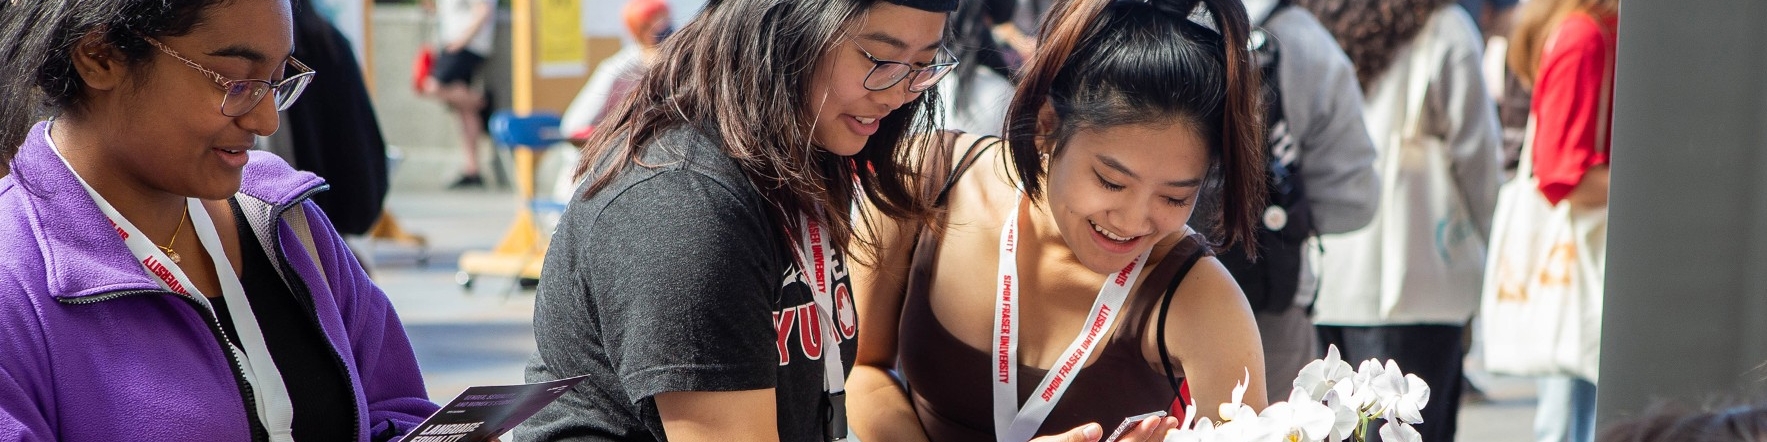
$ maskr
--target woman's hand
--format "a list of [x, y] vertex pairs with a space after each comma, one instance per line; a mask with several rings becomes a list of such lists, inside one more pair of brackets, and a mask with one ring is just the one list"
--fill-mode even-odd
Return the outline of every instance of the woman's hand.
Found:
[[[1114, 440], [1124, 442], [1158, 442], [1163, 440], [1167, 432], [1179, 426], [1179, 419], [1172, 417], [1154, 417], [1142, 420], [1126, 430]], [[1095, 423], [1089, 423], [1060, 434], [1046, 436], [1035, 438], [1030, 442], [1101, 442], [1105, 436], [1103, 427]]]
[[1586, 210], [1606, 207], [1608, 203], [1609, 191], [1609, 168], [1607, 164], [1600, 164], [1587, 171], [1571, 193], [1566, 197], [1565, 201], [1571, 204], [1574, 209]]
[[1119, 442], [1161, 442], [1169, 431], [1176, 428], [1180, 423], [1178, 418], [1167, 416], [1165, 417], [1155, 417], [1144, 419], [1128, 428], [1115, 440]]
[[1093, 423], [1089, 423], [1060, 434], [1040, 437], [1032, 439], [1030, 442], [1099, 442], [1103, 436], [1103, 429], [1099, 424]]

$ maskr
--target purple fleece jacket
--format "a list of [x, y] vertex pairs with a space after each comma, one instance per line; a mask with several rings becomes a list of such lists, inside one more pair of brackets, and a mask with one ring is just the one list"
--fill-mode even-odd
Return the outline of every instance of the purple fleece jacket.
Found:
[[[252, 440], [246, 397], [215, 334], [192, 300], [159, 289], [75, 178], [48, 145], [46, 123], [37, 124], [11, 164], [12, 174], [0, 179], [0, 375], [0, 441], [237, 441]], [[272, 154], [252, 151], [239, 195], [241, 206], [264, 207], [263, 216], [247, 216], [261, 233], [273, 223], [280, 257], [309, 288], [314, 312], [287, 312], [300, 315], [316, 314], [326, 337], [346, 368], [354, 391], [358, 441], [385, 440], [405, 433], [439, 407], [428, 400], [413, 351], [387, 297], [368, 278], [316, 205], [306, 198], [324, 188], [324, 182], [311, 173], [297, 172]], [[282, 210], [303, 210], [311, 226], [323, 277], [288, 224], [281, 221]]]

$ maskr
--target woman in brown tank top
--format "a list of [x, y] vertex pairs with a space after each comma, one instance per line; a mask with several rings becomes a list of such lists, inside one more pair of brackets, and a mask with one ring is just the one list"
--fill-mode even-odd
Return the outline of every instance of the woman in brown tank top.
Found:
[[[946, 149], [926, 153], [922, 197], [945, 211], [933, 226], [891, 225], [880, 215], [876, 252], [862, 257], [852, 271], [860, 326], [857, 364], [847, 384], [853, 429], [862, 441], [1024, 441], [1040, 435], [1056, 440], [1098, 440], [1125, 417], [1174, 408], [1182, 377], [1202, 415], [1217, 421], [1216, 405], [1227, 401], [1236, 382], [1250, 377], [1246, 403], [1261, 410], [1265, 402], [1262, 351], [1251, 313], [1236, 284], [1187, 223], [1204, 184], [1222, 186], [1221, 228], [1227, 243], [1249, 242], [1265, 190], [1257, 74], [1244, 48], [1249, 26], [1240, 0], [1064, 0], [1044, 17], [1041, 44], [1025, 69], [1008, 114], [1006, 140], [960, 136]], [[1161, 440], [1176, 418], [1139, 423], [1123, 440]], [[1200, 2], [1209, 13], [1202, 24], [1187, 18]]]

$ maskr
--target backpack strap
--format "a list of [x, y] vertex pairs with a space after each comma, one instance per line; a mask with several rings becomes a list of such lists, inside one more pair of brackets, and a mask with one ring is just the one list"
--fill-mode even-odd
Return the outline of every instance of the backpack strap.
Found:
[[297, 205], [285, 211], [285, 218], [312, 263], [318, 271], [321, 281], [329, 287], [329, 281], [322, 263], [317, 253], [316, 243], [303, 206]]

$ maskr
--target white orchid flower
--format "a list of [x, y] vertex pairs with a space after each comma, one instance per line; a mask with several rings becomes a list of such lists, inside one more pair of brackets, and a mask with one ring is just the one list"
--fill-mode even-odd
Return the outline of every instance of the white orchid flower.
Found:
[[[1210, 440], [1214, 442], [1266, 442], [1277, 438], [1278, 432], [1271, 424], [1255, 414], [1249, 412], [1244, 415], [1238, 416], [1233, 420], [1223, 422], [1215, 427]], [[1281, 431], [1286, 432], [1286, 428]]]
[[1368, 386], [1376, 398], [1378, 406], [1374, 415], [1383, 418], [1391, 416], [1396, 412], [1396, 404], [1405, 392], [1407, 386], [1405, 378], [1395, 362], [1389, 359], [1385, 367], [1368, 381]]
[[1379, 433], [1383, 442], [1422, 442], [1421, 434], [1413, 428], [1410, 424], [1399, 422], [1389, 422], [1380, 428]]
[[1333, 412], [1334, 418], [1331, 430], [1326, 440], [1331, 441], [1342, 441], [1351, 437], [1359, 424], [1362, 416], [1358, 410], [1346, 404], [1347, 402], [1344, 398], [1349, 397], [1342, 392], [1348, 389], [1335, 389], [1326, 393], [1324, 402]]
[[1346, 405], [1359, 410], [1367, 410], [1374, 406], [1379, 404], [1383, 396], [1374, 389], [1374, 382], [1384, 374], [1384, 370], [1380, 363], [1377, 359], [1369, 359], [1360, 364], [1352, 380], [1353, 384], [1352, 394], [1348, 398], [1352, 402]]
[[1397, 394], [1387, 399], [1386, 411], [1380, 416], [1391, 421], [1415, 424], [1423, 421], [1420, 410], [1426, 406], [1430, 395], [1429, 387], [1425, 381], [1413, 374], [1406, 374]]
[[[1420, 410], [1428, 398], [1427, 385], [1414, 375], [1404, 375], [1395, 361], [1389, 359], [1380, 374], [1370, 381], [1369, 385], [1374, 391], [1379, 401], [1379, 407], [1376, 416], [1397, 422], [1417, 423], [1422, 421]], [[1412, 393], [1412, 385], [1421, 385], [1420, 391]]]
[[1256, 417], [1256, 411], [1241, 402], [1250, 382], [1249, 369], [1245, 369], [1245, 378], [1237, 383], [1231, 394], [1231, 402], [1221, 404], [1218, 409], [1220, 418], [1224, 421], [1232, 421], [1247, 417]]
[[[1326, 357], [1309, 363], [1302, 368], [1294, 382], [1295, 387], [1304, 388], [1312, 394], [1311, 401], [1322, 401], [1326, 392], [1336, 388], [1341, 383], [1346, 389], [1352, 384], [1351, 379], [1357, 374], [1348, 363], [1342, 360], [1339, 352], [1335, 345], [1329, 345]], [[1347, 398], [1349, 392], [1345, 392]]]
[[[1214, 442], [1215, 425], [1206, 417], [1202, 417], [1196, 421], [1195, 427], [1191, 427], [1188, 423], [1177, 428], [1169, 431], [1165, 437], [1163, 442]], [[1194, 404], [1189, 408], [1194, 410]]]
[[1176, 428], [1179, 429], [1184, 429], [1191, 428], [1192, 421], [1198, 419], [1197, 406], [1193, 397], [1190, 402], [1185, 406], [1184, 414], [1181, 418], [1182, 420]]
[[1259, 416], [1264, 426], [1286, 436], [1289, 441], [1319, 441], [1328, 436], [1334, 425], [1336, 417], [1332, 409], [1325, 405], [1312, 400], [1310, 394], [1303, 388], [1296, 387], [1292, 392], [1288, 401], [1271, 404]]

